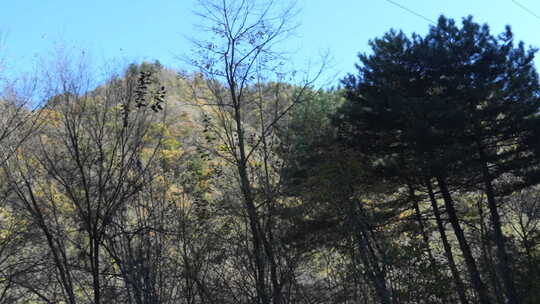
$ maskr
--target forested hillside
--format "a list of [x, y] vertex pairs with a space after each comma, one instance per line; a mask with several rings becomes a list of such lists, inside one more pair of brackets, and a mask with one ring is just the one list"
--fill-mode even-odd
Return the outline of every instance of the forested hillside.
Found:
[[6, 86], [0, 96], [0, 303], [68, 303], [200, 304], [429, 303], [540, 303], [540, 84], [533, 61], [536, 50], [514, 41], [510, 27], [499, 36], [467, 16], [460, 23], [442, 16], [426, 35], [407, 35], [394, 29], [370, 42], [372, 52], [359, 55], [359, 62], [347, 77], [336, 82], [333, 89], [318, 89], [315, 85], [325, 66], [311, 74], [288, 70], [286, 55], [275, 45], [292, 37], [295, 6], [282, 7], [270, 1], [204, 1], [198, 12], [208, 26], [204, 40], [193, 39], [195, 51], [187, 59], [197, 69], [189, 73], [164, 67], [158, 61], [133, 63], [96, 86], [91, 69], [72, 58], [64, 58], [27, 86]]

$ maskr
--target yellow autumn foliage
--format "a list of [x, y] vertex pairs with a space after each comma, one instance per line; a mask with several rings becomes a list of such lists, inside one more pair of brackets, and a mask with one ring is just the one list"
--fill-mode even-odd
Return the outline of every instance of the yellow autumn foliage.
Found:
[[37, 124], [43, 126], [47, 126], [51, 127], [56, 128], [60, 127], [62, 119], [62, 114], [59, 112], [55, 110], [49, 109], [43, 109], [38, 113], [37, 120]]
[[408, 209], [406, 210], [405, 210], [399, 214], [399, 218], [401, 219], [405, 219], [413, 215], [414, 211], [412, 209]]

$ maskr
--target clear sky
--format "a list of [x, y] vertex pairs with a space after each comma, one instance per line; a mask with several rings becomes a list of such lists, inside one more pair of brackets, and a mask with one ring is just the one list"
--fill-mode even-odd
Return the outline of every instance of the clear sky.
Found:
[[[0, 30], [4, 37], [4, 47], [0, 57], [4, 58], [11, 75], [31, 70], [38, 58], [44, 58], [56, 48], [62, 45], [87, 52], [99, 61], [129, 62], [147, 60], [159, 60], [166, 66], [176, 68], [186, 68], [177, 57], [190, 52], [190, 44], [186, 38], [195, 35], [194, 26], [198, 19], [193, 13], [195, 0], [0, 0]], [[430, 22], [390, 2], [396, 3], [431, 20], [436, 20], [441, 13], [458, 20], [472, 14], [477, 22], [488, 23], [495, 34], [502, 32], [506, 24], [511, 25], [517, 38], [524, 41], [527, 45], [540, 46], [540, 1], [536, 0], [323, 0], [299, 0], [300, 13], [297, 20], [301, 23], [296, 36], [289, 40], [290, 47], [297, 52], [295, 58], [313, 58], [328, 49], [333, 57], [330, 73], [341, 75], [354, 70], [358, 52], [368, 52], [369, 48], [367, 44], [370, 39], [380, 36], [391, 28], [401, 29], [407, 33], [426, 33]]]

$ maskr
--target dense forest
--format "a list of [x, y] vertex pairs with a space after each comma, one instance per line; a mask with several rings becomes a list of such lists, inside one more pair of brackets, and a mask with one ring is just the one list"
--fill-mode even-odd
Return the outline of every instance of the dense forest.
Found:
[[425, 35], [408, 35], [394, 29], [370, 41], [371, 53], [359, 55], [357, 67], [327, 90], [315, 87], [325, 65], [311, 73], [289, 70], [286, 53], [277, 45], [294, 38], [296, 8], [269, 1], [227, 1], [201, 0], [198, 12], [205, 27], [204, 39], [193, 39], [194, 51], [186, 60], [195, 68], [189, 72], [173, 70], [156, 62], [133, 63], [118, 73], [108, 73], [106, 81], [95, 79], [95, 68], [71, 56], [60, 57], [37, 77], [5, 85], [0, 94], [0, 303], [65, 303], [202, 304], [429, 303], [540, 304], [540, 84], [533, 60], [536, 50], [515, 42], [510, 28], [498, 36], [469, 16], [458, 22], [441, 16]]

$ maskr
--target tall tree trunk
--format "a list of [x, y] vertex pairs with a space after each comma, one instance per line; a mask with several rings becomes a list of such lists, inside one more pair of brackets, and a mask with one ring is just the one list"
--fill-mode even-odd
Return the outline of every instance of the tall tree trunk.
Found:
[[492, 182], [491, 174], [490, 174], [486, 159], [486, 155], [481, 147], [479, 149], [480, 160], [482, 163], [482, 175], [490, 213], [490, 218], [494, 235], [494, 239], [497, 250], [497, 259], [498, 257], [497, 267], [502, 278], [504, 285], [505, 294], [508, 300], [508, 304], [518, 304], [522, 302], [518, 299], [512, 275], [512, 269], [510, 265], [509, 258], [505, 248], [505, 243], [503, 234], [501, 228], [501, 223]]
[[[477, 206], [479, 214], [480, 220], [480, 232], [482, 252], [482, 256], [486, 265], [488, 269], [488, 273], [489, 279], [494, 290], [502, 290], [502, 287], [498, 278], [495, 270], [493, 266], [494, 265], [492, 256], [491, 247], [491, 243], [489, 242], [489, 238], [486, 234], [485, 220], [482, 205], [482, 203], [479, 199]], [[495, 297], [498, 304], [504, 304], [503, 295], [499, 293], [495, 293]]]
[[358, 253], [360, 258], [367, 269], [366, 274], [368, 278], [373, 284], [373, 286], [381, 304], [393, 304], [391, 293], [386, 284], [385, 276], [379, 265], [379, 259], [375, 253], [369, 239], [369, 232], [364, 221], [361, 218], [362, 216], [354, 202], [349, 202], [349, 206], [351, 211], [351, 220], [356, 238], [359, 245]]
[[[249, 225], [251, 230], [252, 238], [254, 261], [257, 272], [255, 276], [257, 296], [259, 304], [271, 304], [271, 299], [269, 289], [266, 280], [266, 269], [267, 263], [265, 253], [270, 249], [265, 247], [265, 240], [264, 231], [260, 223], [260, 218], [257, 212], [253, 196], [251, 184], [247, 167], [247, 155], [245, 149], [245, 144], [244, 131], [242, 123], [242, 118], [239, 100], [237, 99], [235, 89], [235, 82], [230, 83], [230, 92], [233, 99], [234, 111], [234, 117], [238, 139], [238, 152], [237, 167], [240, 179], [243, 197], [248, 216]], [[272, 292], [273, 297], [279, 297]], [[268, 247], [272, 244], [266, 244]], [[270, 281], [274, 281], [273, 277]]]
[[252, 198], [251, 189], [245, 166], [239, 166], [239, 171], [241, 179], [243, 196], [248, 215], [248, 220], [252, 236], [253, 253], [255, 266], [257, 273], [255, 274], [257, 297], [258, 304], [270, 304], [270, 299], [268, 293], [266, 281], [266, 267], [262, 237], [262, 232], [259, 224], [259, 220], [254, 202]]
[[94, 304], [101, 304], [101, 289], [100, 274], [99, 255], [100, 241], [96, 235], [97, 233], [95, 228], [94, 230], [95, 235], [89, 235], [91, 242], [90, 247], [91, 245], [91, 268], [93, 280], [93, 286]]
[[433, 189], [432, 185], [430, 180], [426, 180], [426, 185], [431, 204], [436, 221], [438, 229], [443, 245], [443, 246], [452, 275], [454, 282], [456, 288], [459, 296], [460, 302], [463, 304], [467, 304], [469, 303], [467, 299], [465, 291], [466, 291], [465, 287], [462, 281], [453, 256], [452, 249], [447, 237], [443, 221], [442, 221], [439, 210], [438, 205]]
[[409, 184], [408, 183], [409, 193], [409, 194], [413, 202], [413, 206], [415, 211], [415, 217], [420, 229], [420, 232], [422, 236], [424, 243], [425, 248], [427, 252], [430, 263], [435, 266], [436, 264], [430, 245], [429, 238], [427, 234], [423, 219], [419, 205], [418, 201], [418, 197], [415, 195], [413, 187]]
[[445, 179], [437, 176], [437, 181], [444, 201], [447, 214], [461, 249], [473, 287], [478, 294], [479, 302], [481, 304], [490, 304], [491, 301], [484, 283], [483, 283], [474, 258], [462, 228], [459, 222], [452, 198], [450, 194]]

